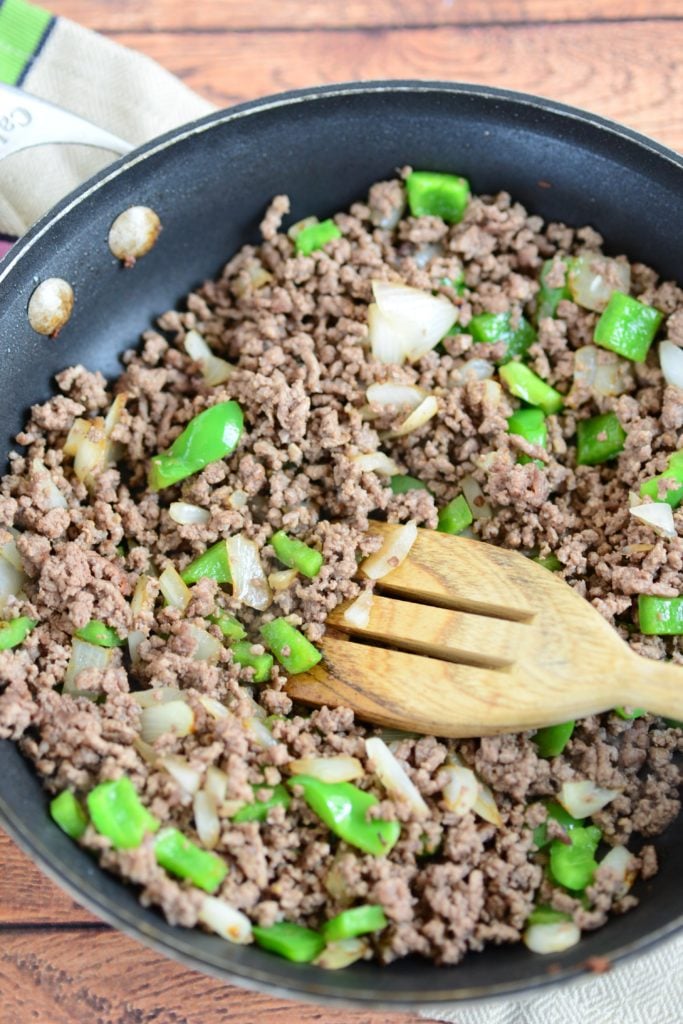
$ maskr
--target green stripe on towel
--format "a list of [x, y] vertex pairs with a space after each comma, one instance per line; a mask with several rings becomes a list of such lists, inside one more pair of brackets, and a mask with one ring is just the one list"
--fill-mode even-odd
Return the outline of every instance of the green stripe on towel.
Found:
[[13, 85], [20, 83], [27, 69], [41, 45], [54, 20], [51, 14], [43, 9], [21, 0], [4, 0], [0, 6], [0, 81]]

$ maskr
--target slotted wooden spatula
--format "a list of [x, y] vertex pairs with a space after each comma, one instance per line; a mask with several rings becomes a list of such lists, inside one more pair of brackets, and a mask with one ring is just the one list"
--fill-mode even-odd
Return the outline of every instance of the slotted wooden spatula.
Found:
[[[403, 564], [377, 582], [368, 625], [359, 629], [345, 623], [342, 605], [329, 616], [327, 633], [322, 642], [323, 661], [308, 673], [293, 676], [286, 685], [289, 696], [311, 705], [350, 706], [361, 720], [428, 734], [457, 737], [480, 736], [547, 726], [622, 705], [642, 707], [670, 718], [683, 719], [683, 668], [635, 655], [597, 611], [556, 575], [523, 555], [474, 540], [421, 529]], [[371, 528], [385, 536], [396, 526], [376, 523]]]

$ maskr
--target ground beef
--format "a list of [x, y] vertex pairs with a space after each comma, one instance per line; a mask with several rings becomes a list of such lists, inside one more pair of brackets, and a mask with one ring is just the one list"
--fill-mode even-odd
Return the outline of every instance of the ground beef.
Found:
[[[258, 629], [265, 616], [241, 605], [228, 588], [206, 578], [194, 586], [184, 612], [158, 601], [158, 574], [170, 565], [180, 570], [215, 541], [240, 533], [256, 543], [268, 574], [281, 569], [269, 540], [281, 528], [323, 553], [323, 568], [313, 580], [297, 575], [276, 591], [265, 617], [285, 616], [318, 643], [329, 611], [360, 592], [356, 563], [378, 547], [367, 531], [370, 516], [435, 527], [439, 508], [461, 493], [464, 477], [481, 490], [473, 534], [483, 540], [560, 562], [560, 575], [599, 610], [639, 654], [683, 662], [681, 639], [640, 636], [635, 596], [683, 592], [683, 536], [663, 540], [628, 514], [629, 492], [665, 467], [683, 426], [683, 391], [665, 384], [654, 354], [641, 366], [599, 351], [597, 363], [615, 374], [612, 394], [598, 393], [576, 369], [579, 350], [591, 343], [597, 315], [564, 298], [553, 318], [542, 319], [528, 356], [531, 366], [566, 396], [565, 410], [548, 418], [548, 447], [534, 446], [507, 431], [507, 419], [518, 404], [493, 376], [506, 343], [473, 344], [467, 325], [478, 313], [509, 313], [511, 325], [534, 318], [542, 260], [549, 260], [547, 287], [566, 285], [566, 257], [585, 252], [606, 281], [620, 282], [596, 231], [544, 223], [506, 195], [472, 197], [460, 224], [406, 215], [405, 168], [400, 177], [373, 185], [366, 200], [333, 218], [342, 235], [311, 255], [300, 255], [282, 225], [290, 200], [279, 195], [263, 217], [261, 246], [247, 246], [178, 309], [162, 314], [111, 389], [101, 375], [77, 365], [57, 375], [61, 394], [33, 408], [0, 488], [0, 525], [12, 528], [25, 575], [22, 592], [6, 601], [3, 618], [25, 614], [38, 622], [21, 647], [0, 653], [0, 736], [17, 739], [52, 794], [68, 786], [81, 795], [100, 782], [128, 774], [151, 812], [197, 841], [192, 798], [165, 768], [163, 757], [184, 757], [202, 787], [216, 768], [226, 787], [215, 850], [231, 868], [218, 894], [262, 926], [284, 919], [315, 927], [354, 903], [381, 903], [389, 926], [369, 940], [372, 954], [385, 963], [413, 952], [454, 964], [469, 950], [519, 940], [532, 907], [540, 902], [571, 913], [581, 928], [592, 929], [636, 902], [615, 872], [599, 867], [583, 899], [553, 883], [535, 828], [543, 825], [551, 842], [571, 843], [570, 834], [546, 809], [564, 782], [588, 779], [618, 793], [593, 819], [607, 846], [634, 843], [633, 869], [647, 880], [658, 870], [655, 846], [636, 843], [663, 831], [678, 813], [680, 727], [649, 715], [628, 720], [610, 713], [579, 721], [562, 755], [540, 758], [532, 732], [456, 742], [380, 731], [430, 810], [427, 819], [385, 792], [366, 754], [365, 737], [378, 731], [358, 723], [348, 708], [308, 710], [291, 704], [278, 665], [258, 689], [224, 642], [210, 661], [196, 659], [198, 628], [223, 641], [213, 615], [238, 616], [255, 654], [263, 652]], [[358, 784], [379, 798], [369, 817], [399, 821], [400, 839], [387, 857], [369, 856], [332, 835], [296, 791], [288, 808], [273, 806], [263, 822], [234, 823], [231, 818], [243, 804], [267, 798], [296, 758], [357, 757], [364, 773]], [[368, 309], [375, 277], [442, 294], [456, 306], [457, 321], [441, 348], [401, 367], [375, 362], [368, 347]], [[247, 427], [234, 454], [158, 494], [145, 487], [149, 457], [169, 446], [188, 422], [209, 405], [229, 398], [241, 403]], [[142, 903], [159, 906], [172, 923], [194, 927], [203, 895], [159, 869], [149, 837], [136, 851], [117, 851], [90, 826], [81, 841], [111, 870], [140, 886]], [[116, 394], [126, 401], [109, 437], [111, 464], [87, 476], [77, 472], [63, 445], [75, 419], [105, 415]], [[152, 745], [140, 742], [139, 691], [166, 687], [189, 704], [195, 723], [190, 735], [162, 734]], [[619, 459], [594, 467], [576, 466], [576, 422], [611, 410], [628, 433]], [[438, 398], [437, 414], [419, 430], [396, 436], [407, 410], [367, 403], [366, 388], [385, 381], [418, 386]], [[683, 346], [683, 291], [640, 264], [632, 265], [632, 294], [665, 312], [664, 335]], [[87, 667], [73, 679], [72, 634], [96, 618], [136, 644], [112, 648], [105, 665]], [[188, 330], [200, 331], [215, 354], [233, 365], [225, 384], [210, 388], [183, 346]], [[455, 762], [476, 772], [485, 803], [455, 814], [443, 793]], [[394, 495], [386, 474], [360, 468], [356, 457], [381, 450], [426, 487]], [[207, 522], [183, 525], [169, 511], [174, 500], [199, 505]]]

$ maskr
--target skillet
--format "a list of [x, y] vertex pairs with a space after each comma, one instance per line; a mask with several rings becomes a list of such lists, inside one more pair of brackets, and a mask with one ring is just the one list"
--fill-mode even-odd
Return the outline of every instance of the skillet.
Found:
[[[655, 142], [597, 116], [535, 97], [490, 88], [444, 83], [397, 81], [342, 85], [304, 90], [244, 104], [168, 133], [115, 163], [73, 193], [30, 230], [0, 264], [0, 451], [8, 451], [30, 405], [51, 395], [53, 374], [77, 361], [112, 378], [120, 372], [119, 356], [159, 314], [174, 306], [245, 243], [258, 241], [258, 224], [273, 194], [285, 192], [292, 198], [292, 221], [313, 213], [322, 218], [344, 208], [402, 165], [464, 174], [478, 193], [506, 189], [532, 212], [577, 226], [590, 223], [604, 235], [608, 254], [623, 253], [654, 266], [665, 278], [683, 278], [683, 159]], [[39, 781], [14, 744], [0, 740], [0, 824], [50, 877], [99, 917], [166, 955], [230, 982], [286, 996], [339, 1005], [436, 1008], [446, 1003], [519, 996], [586, 973], [585, 960], [596, 955], [615, 961], [640, 953], [683, 925], [683, 875], [676, 864], [683, 847], [683, 816], [656, 840], [661, 872], [637, 891], [641, 906], [582, 938], [579, 945], [552, 959], [534, 956], [521, 946], [490, 948], [449, 969], [414, 958], [386, 967], [362, 962], [338, 973], [282, 960], [254, 947], [234, 947], [215, 936], [168, 926], [156, 911], [139, 906], [134, 890], [106, 873], [51, 822]], [[107, 249], [107, 233], [114, 218], [132, 204], [150, 205], [160, 216], [164, 229], [155, 247], [131, 270], [123, 269]], [[35, 284], [53, 275], [71, 282], [76, 298], [73, 315], [56, 340], [32, 332], [25, 311]]]

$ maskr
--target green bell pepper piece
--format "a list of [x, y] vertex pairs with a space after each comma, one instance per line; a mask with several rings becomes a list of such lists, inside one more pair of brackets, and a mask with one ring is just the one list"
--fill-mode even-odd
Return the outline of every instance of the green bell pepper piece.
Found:
[[217, 625], [224, 637], [230, 640], [237, 641], [241, 640], [247, 636], [247, 632], [238, 621], [237, 619], [226, 613], [222, 612], [208, 617], [209, 621], [214, 624]]
[[270, 809], [276, 806], [283, 806], [286, 810], [291, 802], [291, 797], [284, 784], [280, 783], [274, 786], [269, 786], [265, 784], [260, 784], [253, 787], [255, 793], [262, 790], [270, 790], [272, 795], [265, 800], [256, 800], [245, 805], [233, 815], [231, 820], [236, 823], [256, 821], [260, 822], [266, 820]]
[[546, 758], [554, 757], [562, 753], [572, 734], [575, 727], [575, 721], [572, 720], [567, 722], [539, 729], [533, 739], [537, 747], [539, 756]]
[[243, 412], [235, 400], [216, 404], [193, 418], [173, 443], [167, 453], [156, 455], [150, 460], [149, 485], [152, 491], [158, 491], [202, 470], [209, 464], [230, 455], [236, 448], [243, 430]]
[[[568, 276], [565, 274], [565, 285], [558, 287], [552, 287], [547, 284], [547, 279], [555, 262], [552, 258], [543, 263], [540, 275], [540, 286], [536, 301], [536, 313], [535, 318], [537, 323], [546, 318], [554, 318], [560, 301], [572, 298], [568, 283]], [[562, 261], [567, 269], [570, 262], [566, 257]]]
[[459, 271], [460, 272], [450, 277], [445, 277], [440, 279], [441, 284], [452, 288], [459, 297], [465, 295], [466, 287], [464, 270]]
[[281, 529], [271, 537], [270, 542], [278, 559], [285, 565], [295, 569], [311, 579], [317, 576], [323, 564], [323, 555], [318, 551], [295, 538], [291, 538]]
[[413, 171], [406, 180], [406, 189], [410, 212], [413, 217], [430, 216], [440, 217], [448, 223], [457, 223], [461, 220], [466, 208], [470, 194], [469, 182], [465, 178], [445, 173], [421, 171]]
[[499, 374], [511, 393], [522, 400], [533, 406], [538, 406], [548, 415], [559, 412], [563, 405], [563, 396], [555, 389], [544, 381], [524, 364], [511, 362], [500, 367]]
[[93, 826], [99, 833], [109, 838], [116, 849], [126, 849], [135, 848], [140, 845], [146, 832], [155, 832], [159, 827], [159, 823], [142, 804], [131, 780], [124, 776], [114, 781], [106, 781], [96, 786], [87, 796], [86, 800]]
[[80, 803], [72, 792], [68, 790], [64, 790], [50, 802], [50, 814], [60, 829], [73, 839], [79, 840], [85, 832], [88, 824], [88, 818]]
[[607, 305], [596, 324], [594, 332], [594, 343], [635, 362], [644, 362], [648, 352], [663, 318], [663, 313], [652, 307], [644, 304], [620, 291], [614, 291], [611, 296]]
[[534, 557], [532, 560], [550, 571], [554, 572], [563, 568], [563, 564], [555, 554], [551, 553], [550, 555], [544, 558], [538, 557]]
[[257, 654], [251, 653], [252, 642], [248, 640], [241, 640], [233, 645], [232, 649], [233, 659], [236, 663], [243, 667], [253, 669], [253, 682], [258, 683], [266, 682], [270, 677], [273, 664], [273, 656], [267, 653]]
[[181, 577], [186, 584], [196, 583], [201, 579], [206, 577], [214, 580], [220, 584], [233, 582], [229, 563], [226, 539], [221, 539], [186, 566], [184, 570], [180, 573]]
[[154, 844], [154, 850], [157, 863], [171, 874], [190, 881], [196, 886], [209, 893], [214, 893], [220, 886], [228, 872], [228, 866], [220, 856], [202, 849], [190, 841], [178, 829], [170, 828], [160, 833]]
[[327, 921], [321, 929], [325, 941], [329, 942], [347, 939], [377, 931], [386, 927], [388, 923], [382, 907], [378, 905], [362, 905], [344, 911]]
[[390, 485], [393, 494], [402, 494], [412, 490], [428, 490], [427, 485], [420, 480], [407, 474], [396, 474], [390, 477]]
[[[530, 443], [546, 448], [547, 444], [547, 438], [548, 432], [545, 417], [542, 409], [532, 407], [516, 410], [508, 419], [508, 433], [522, 437]], [[517, 457], [517, 463], [526, 464], [532, 461], [531, 457], [521, 451]], [[540, 459], [535, 459], [536, 464], [542, 468], [543, 464]]]
[[7, 621], [0, 621], [0, 651], [11, 649], [21, 644], [32, 630], [37, 624], [37, 620], [25, 616], [21, 616], [15, 619]]
[[553, 878], [558, 884], [575, 891], [582, 891], [590, 884], [598, 865], [595, 859], [595, 853], [602, 837], [601, 831], [595, 826], [573, 828], [569, 834], [571, 845], [555, 840], [550, 844], [550, 872]]
[[578, 422], [577, 427], [577, 464], [594, 466], [614, 458], [623, 450], [626, 434], [613, 411]]
[[298, 232], [294, 241], [296, 252], [301, 255], [308, 256], [313, 252], [322, 249], [328, 242], [341, 237], [342, 233], [333, 220], [327, 219], [321, 222], [308, 225]]
[[526, 921], [527, 925], [538, 925], [558, 923], [571, 920], [571, 915], [553, 909], [547, 906], [539, 905], [533, 909]]
[[306, 963], [315, 959], [322, 951], [325, 946], [325, 940], [318, 932], [290, 922], [279, 922], [268, 927], [254, 926], [252, 932], [256, 943], [268, 951], [273, 952], [291, 961], [299, 963]]
[[506, 351], [504, 356], [497, 361], [497, 365], [505, 364], [515, 357], [523, 357], [536, 339], [536, 332], [530, 323], [522, 316], [515, 328], [511, 326], [512, 317], [510, 312], [497, 314], [485, 312], [477, 315], [472, 318], [466, 328], [476, 342], [494, 344], [503, 340], [506, 344]]
[[100, 620], [91, 620], [86, 626], [75, 631], [75, 636], [82, 640], [94, 645], [106, 648], [111, 648], [123, 645], [126, 640], [120, 638], [116, 630], [108, 626]]
[[683, 597], [663, 597], [640, 594], [638, 598], [638, 612], [640, 632], [645, 635], [683, 635]]
[[628, 708], [624, 706], [619, 706], [614, 708], [614, 713], [623, 720], [630, 721], [646, 715], [647, 711], [641, 708]]
[[[666, 470], [660, 474], [646, 480], [641, 483], [639, 491], [641, 496], [648, 496], [654, 500], [666, 501], [674, 509], [678, 507], [683, 499], [683, 451], [676, 451], [669, 456]], [[660, 493], [660, 481], [671, 481], [681, 485], [664, 490], [663, 486]]]
[[[555, 801], [548, 801], [546, 805], [548, 818], [552, 818], [560, 824], [567, 833], [577, 827], [583, 827], [582, 820], [572, 817], [560, 804]], [[533, 830], [533, 838], [535, 843], [540, 849], [547, 845], [550, 841], [547, 836], [547, 822], [544, 822]]]
[[439, 511], [437, 531], [455, 535], [460, 533], [470, 525], [473, 521], [473, 516], [468, 503], [463, 495], [459, 495], [451, 501]]
[[277, 659], [290, 674], [295, 674], [306, 671], [322, 660], [322, 653], [298, 630], [283, 618], [277, 618], [261, 626], [260, 630], [265, 642]]
[[291, 790], [296, 786], [302, 787], [304, 800], [314, 813], [337, 835], [349, 844], [375, 856], [382, 856], [390, 852], [400, 836], [400, 824], [396, 821], [377, 820], [366, 821], [367, 810], [378, 803], [377, 798], [350, 783], [328, 783], [306, 775], [294, 775], [287, 782]]

